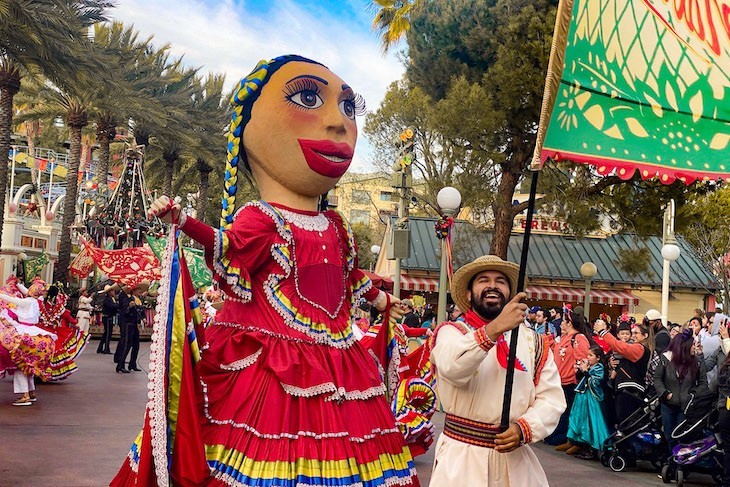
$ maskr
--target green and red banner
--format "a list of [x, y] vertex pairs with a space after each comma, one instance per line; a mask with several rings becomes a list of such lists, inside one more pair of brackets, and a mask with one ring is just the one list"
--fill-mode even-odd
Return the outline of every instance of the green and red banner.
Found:
[[688, 184], [697, 180], [730, 180], [730, 14], [730, 0], [561, 0], [557, 19], [533, 166], [538, 169], [548, 158], [559, 161], [566, 160], [594, 165], [600, 174], [615, 173], [624, 179], [630, 179], [637, 170], [644, 179], [656, 177], [668, 184], [678, 179]]

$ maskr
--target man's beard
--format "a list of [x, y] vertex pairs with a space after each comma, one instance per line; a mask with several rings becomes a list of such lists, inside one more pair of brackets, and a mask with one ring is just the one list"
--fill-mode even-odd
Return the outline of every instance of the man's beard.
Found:
[[[477, 300], [473, 292], [472, 294], [470, 302], [472, 310], [487, 320], [494, 320], [501, 312], [506, 303], [507, 299], [498, 289], [485, 289], [482, 293], [480, 299]], [[491, 292], [495, 292], [500, 296], [499, 304], [495, 305], [488, 304], [484, 304], [484, 297]]]

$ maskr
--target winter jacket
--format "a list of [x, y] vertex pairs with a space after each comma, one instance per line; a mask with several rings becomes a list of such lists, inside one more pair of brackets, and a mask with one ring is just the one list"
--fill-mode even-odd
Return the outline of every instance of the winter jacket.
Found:
[[[665, 352], [659, 356], [659, 362], [654, 372], [654, 387], [664, 403], [682, 408], [684, 408], [688, 402], [690, 392], [694, 389], [702, 387], [707, 387], [706, 369], [703, 361], [698, 361], [698, 368], [697, 377], [694, 378], [687, 376], [680, 382], [677, 372], [674, 366], [671, 362], [671, 352]], [[671, 399], [666, 399], [671, 392]]]

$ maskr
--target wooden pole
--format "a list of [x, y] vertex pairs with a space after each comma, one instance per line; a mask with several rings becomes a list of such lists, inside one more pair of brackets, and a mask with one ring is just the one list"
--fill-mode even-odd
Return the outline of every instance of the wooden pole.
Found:
[[[517, 346], [520, 326], [518, 326], [512, 330], [510, 338], [510, 345], [506, 373], [505, 387], [501, 420], [500, 425], [501, 430], [504, 431], [508, 429], [510, 424], [510, 414]], [[533, 171], [527, 211], [526, 224], [523, 240], [519, 273], [516, 293], [522, 292], [525, 286], [527, 261], [532, 224], [535, 205], [538, 177], [539, 171]]]

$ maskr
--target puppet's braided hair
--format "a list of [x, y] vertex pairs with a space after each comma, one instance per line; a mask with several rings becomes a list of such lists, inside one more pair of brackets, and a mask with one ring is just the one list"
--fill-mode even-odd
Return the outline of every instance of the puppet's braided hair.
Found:
[[233, 222], [235, 211], [235, 203], [239, 172], [242, 166], [244, 170], [250, 172], [250, 169], [243, 145], [243, 130], [250, 119], [253, 104], [260, 95], [262, 88], [276, 70], [288, 62], [296, 61], [320, 64], [315, 61], [296, 55], [284, 55], [268, 61], [264, 60], [260, 61], [251, 73], [239, 82], [230, 101], [233, 107], [233, 111], [227, 137], [228, 138], [226, 164], [224, 179], [224, 192], [221, 203], [222, 203], [220, 225], [221, 229], [225, 230], [229, 228]]

